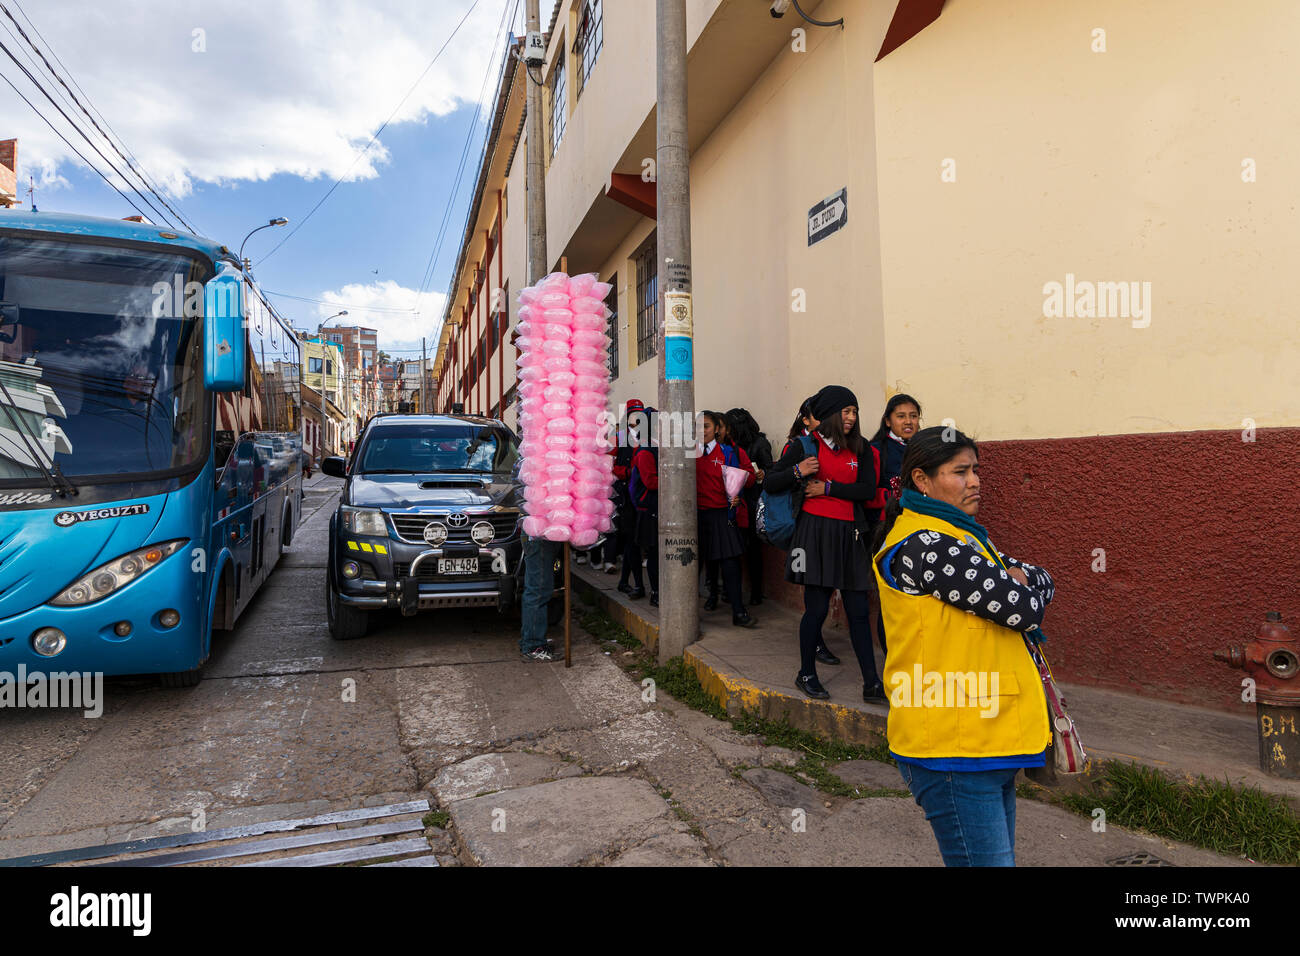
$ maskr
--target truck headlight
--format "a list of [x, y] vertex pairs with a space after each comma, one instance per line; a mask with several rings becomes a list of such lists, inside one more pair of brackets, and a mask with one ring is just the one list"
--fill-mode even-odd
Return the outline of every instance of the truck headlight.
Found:
[[486, 521], [479, 521], [473, 527], [471, 533], [472, 540], [477, 544], [481, 546], [485, 546], [491, 542], [495, 535], [495, 530], [492, 524]]
[[388, 534], [383, 512], [376, 509], [367, 509], [342, 506], [341, 511], [344, 530], [356, 534], [374, 536], [384, 536]]
[[188, 539], [178, 539], [160, 544], [147, 546], [120, 556], [83, 574], [47, 603], [56, 606], [84, 606], [101, 600], [148, 572], [187, 543]]

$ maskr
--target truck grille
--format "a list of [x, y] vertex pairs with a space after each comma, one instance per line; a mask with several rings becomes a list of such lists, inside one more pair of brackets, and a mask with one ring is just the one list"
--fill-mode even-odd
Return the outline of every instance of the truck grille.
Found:
[[[468, 522], [463, 528], [448, 528], [447, 544], [463, 544], [471, 542], [470, 532], [474, 524], [483, 519], [492, 523], [495, 533], [494, 541], [502, 541], [514, 535], [520, 515], [518, 512], [507, 512], [475, 515], [467, 512]], [[390, 514], [399, 538], [412, 543], [425, 544], [424, 529], [431, 521], [438, 521], [446, 525], [446, 515], [428, 515]]]

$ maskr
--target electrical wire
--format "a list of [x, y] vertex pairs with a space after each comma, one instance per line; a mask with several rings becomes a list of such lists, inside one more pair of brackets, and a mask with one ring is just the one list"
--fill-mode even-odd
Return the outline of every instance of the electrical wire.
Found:
[[[99, 124], [68, 84], [32, 40], [4, 3], [0, 1], [0, 9], [12, 23], [25, 43], [39, 57], [49, 75], [57, 82], [91, 123], [94, 128], [133, 173], [143, 186], [170, 212], [194, 234], [199, 230], [167, 201], [143, 173], [130, 150], [125, 154]], [[50, 54], [62, 67], [88, 104], [90, 99], [76, 82], [71, 73], [55, 52], [17, 0], [10, 0], [45, 45]], [[101, 113], [96, 109], [105, 126], [111, 127]]]
[[403, 309], [334, 302], [329, 300], [287, 294], [264, 289], [265, 294], [301, 301], [322, 304], [334, 307], [381, 313], [406, 314], [413, 314], [416, 310], [412, 308]]
[[[83, 138], [91, 148], [119, 177], [126, 186], [130, 189], [167, 225], [173, 228], [179, 228], [162, 212], [122, 173], [85, 132], [54, 99], [40, 82], [14, 54], [4, 42], [0, 39], [0, 48], [28, 79], [36, 87], [64, 118], [71, 128]], [[48, 119], [37, 111], [41, 118], [54, 128]], [[142, 215], [148, 216], [139, 207], [131, 204]], [[28, 105], [32, 105], [30, 101], [23, 97]], [[6, 77], [6, 81], [13, 85]]]
[[51, 129], [86, 165], [96, 173], [141, 216], [147, 216], [133, 200], [119, 189], [101, 170], [87, 159], [53, 124], [14, 84], [8, 77], [0, 72], [0, 79], [4, 80], [14, 91]]
[[384, 130], [434, 65], [478, 5], [479, 0], [474, 0], [455, 28], [432, 58], [419, 77], [376, 131], [363, 149], [359, 151], [346, 171], [334, 183], [310, 210], [280, 242], [260, 259], [263, 264], [297, 233], [334, 192], [360, 160], [370, 149]]
[[[456, 177], [440, 226], [434, 249], [431, 254], [421, 281], [415, 307], [417, 312], [432, 280], [438, 257], [441, 251], [450, 217], [451, 211], [459, 194], [470, 147], [473, 141], [473, 135], [479, 124], [479, 118], [483, 111], [483, 101], [496, 59], [496, 46], [488, 62], [478, 99], [479, 106], [468, 131], [458, 167]], [[433, 338], [437, 339], [441, 331], [441, 316], [439, 326], [434, 331]], [[509, 0], [507, 0], [506, 10], [503, 10], [503, 22], [509, 22], [504, 16], [509, 7]], [[489, 128], [484, 133], [484, 149], [486, 149], [486, 137], [491, 133]], [[518, 9], [519, 1], [515, 0], [515, 8]]]
[[807, 22], [813, 25], [821, 27], [831, 27], [838, 26], [843, 27], [844, 21], [843, 16], [833, 21], [823, 21], [810, 17], [800, 6], [798, 0], [792, 0], [794, 8], [799, 15]]

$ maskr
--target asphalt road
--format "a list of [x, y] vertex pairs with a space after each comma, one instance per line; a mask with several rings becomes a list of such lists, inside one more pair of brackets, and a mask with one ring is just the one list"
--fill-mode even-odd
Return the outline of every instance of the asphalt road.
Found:
[[[327, 635], [323, 601], [327, 522], [340, 482], [317, 475], [308, 490], [304, 523], [291, 549], [230, 635], [220, 636], [199, 686], [166, 691], [150, 680], [109, 680], [103, 716], [89, 720], [78, 711], [0, 711], [0, 858], [190, 831], [197, 821], [210, 829], [425, 798], [449, 812], [451, 827], [426, 833], [442, 864], [939, 865], [930, 829], [909, 797], [829, 798], [779, 770], [799, 758], [663, 697], [653, 700], [619, 668], [620, 647], [600, 645], [575, 627], [574, 668], [519, 660], [517, 623], [490, 610], [440, 611], [416, 616], [382, 615], [365, 639], [337, 643]], [[1140, 850], [1180, 864], [1241, 862], [1112, 828], [1095, 834], [1086, 819], [1023, 799], [1019, 809], [1017, 850], [1020, 864], [1098, 865]], [[902, 787], [892, 766], [866, 762], [843, 768], [841, 777], [865, 789]]]

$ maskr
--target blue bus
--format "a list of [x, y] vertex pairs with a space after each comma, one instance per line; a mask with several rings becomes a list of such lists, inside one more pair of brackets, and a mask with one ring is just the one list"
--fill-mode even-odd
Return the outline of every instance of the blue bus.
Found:
[[32, 211], [0, 210], [0, 673], [98, 672], [106, 675], [159, 674], [165, 686], [193, 686], [211, 650], [213, 631], [230, 629], [289, 544], [301, 514], [301, 449], [300, 350], [296, 336], [227, 248], [209, 240], [147, 224]]

